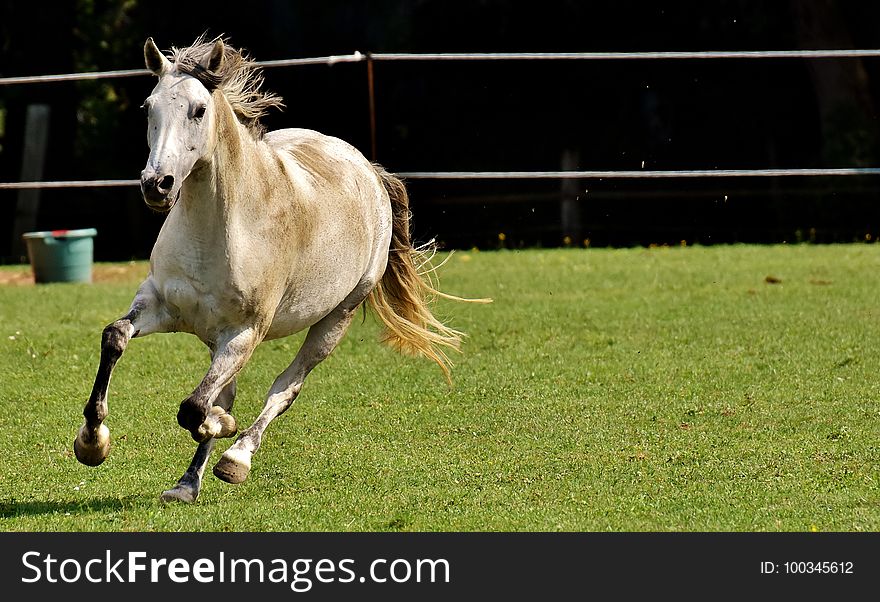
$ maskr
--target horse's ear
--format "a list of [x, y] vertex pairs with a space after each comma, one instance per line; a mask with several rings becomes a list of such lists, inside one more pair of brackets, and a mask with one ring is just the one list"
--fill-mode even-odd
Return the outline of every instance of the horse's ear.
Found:
[[148, 38], [145, 43], [144, 50], [144, 55], [146, 67], [156, 75], [160, 76], [171, 67], [170, 61], [159, 51], [152, 38]]
[[202, 65], [206, 70], [213, 73], [217, 73], [220, 69], [223, 63], [225, 50], [225, 45], [221, 39], [216, 39], [209, 55], [207, 56]]

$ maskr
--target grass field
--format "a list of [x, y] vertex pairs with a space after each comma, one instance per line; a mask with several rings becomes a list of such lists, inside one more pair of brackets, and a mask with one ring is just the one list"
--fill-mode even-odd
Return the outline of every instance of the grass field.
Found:
[[[231, 487], [208, 474], [197, 504], [162, 506], [157, 495], [176, 481], [190, 460], [195, 444], [175, 422], [178, 404], [197, 384], [209, 364], [206, 350], [192, 335], [156, 335], [133, 341], [116, 369], [109, 394], [112, 455], [97, 469], [78, 464], [71, 446], [97, 367], [101, 328], [124, 313], [146, 265], [102, 267], [118, 276], [90, 285], [0, 286], [0, 530], [71, 531], [369, 530], [478, 531], [877, 531], [880, 527], [880, 285], [880, 246], [800, 246], [458, 252], [441, 272], [443, 288], [458, 295], [494, 297], [492, 306], [442, 303], [437, 311], [470, 335], [455, 368], [453, 389], [430, 362], [401, 357], [378, 344], [375, 320], [358, 321], [336, 352], [313, 372], [295, 406], [271, 426], [247, 482]], [[274, 376], [289, 364], [302, 336], [263, 344], [241, 375], [234, 414], [243, 426], [255, 419]], [[0, 268], [8, 281], [27, 268]], [[231, 440], [224, 440], [215, 452], [214, 462]]]

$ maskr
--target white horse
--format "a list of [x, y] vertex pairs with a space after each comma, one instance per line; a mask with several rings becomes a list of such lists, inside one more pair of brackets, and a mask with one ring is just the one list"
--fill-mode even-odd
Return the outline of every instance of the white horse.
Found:
[[235, 435], [238, 425], [230, 412], [236, 392], [235, 378], [260, 342], [310, 329], [291, 365], [276, 378], [253, 425], [242, 432], [214, 467], [214, 475], [231, 484], [245, 481], [268, 424], [292, 405], [310, 371], [336, 348], [360, 303], [367, 299], [386, 328], [383, 339], [402, 351], [420, 354], [437, 362], [448, 377], [450, 365], [444, 349], [457, 348], [462, 334], [438, 321], [428, 308], [428, 300], [440, 294], [421, 269], [420, 252], [410, 244], [408, 198], [403, 183], [341, 140], [303, 129], [285, 129], [264, 134], [259, 120], [268, 108], [283, 106], [279, 97], [261, 91], [262, 77], [249, 57], [218, 39], [206, 43], [201, 37], [190, 47], [175, 49], [166, 57], [149, 38], [144, 46], [145, 64], [159, 79], [147, 100], [149, 157], [140, 181], [146, 205], [168, 213], [151, 254], [150, 273], [139, 288], [127, 315], [104, 328], [99, 369], [73, 448], [80, 463], [98, 466], [109, 454], [107, 391], [112, 370], [131, 338], [159, 332], [190, 332], [210, 347], [212, 362], [199, 386], [180, 405], [177, 421], [199, 444], [191, 465], [173, 488], [163, 493], [162, 500], [192, 502], [197, 498], [215, 438]]

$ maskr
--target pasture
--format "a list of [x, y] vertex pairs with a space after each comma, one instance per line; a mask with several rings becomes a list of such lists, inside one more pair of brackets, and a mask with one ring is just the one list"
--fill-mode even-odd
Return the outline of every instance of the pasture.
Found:
[[[92, 285], [0, 286], [0, 529], [7, 531], [386, 531], [875, 531], [880, 529], [880, 286], [880, 248], [868, 244], [457, 252], [440, 272], [442, 289], [462, 296], [493, 296], [493, 306], [440, 303], [438, 314], [469, 335], [454, 368], [452, 389], [432, 362], [405, 358], [377, 343], [379, 328], [372, 316], [357, 320], [334, 354], [312, 372], [294, 406], [271, 425], [246, 483], [229, 486], [208, 474], [196, 505], [163, 505], [158, 498], [184, 471], [196, 445], [174, 419], [180, 404], [208, 369], [208, 351], [190, 334], [154, 335], [133, 341], [114, 372], [109, 397], [112, 452], [104, 465], [92, 469], [77, 463], [71, 447], [95, 375], [103, 326], [124, 314], [147, 264], [100, 266], [102, 279]], [[240, 376], [235, 412], [241, 426], [252, 423], [275, 376], [288, 365], [303, 337], [263, 343]], [[16, 281], [27, 267], [0, 267], [0, 281]], [[219, 442], [209, 468], [233, 440]]]

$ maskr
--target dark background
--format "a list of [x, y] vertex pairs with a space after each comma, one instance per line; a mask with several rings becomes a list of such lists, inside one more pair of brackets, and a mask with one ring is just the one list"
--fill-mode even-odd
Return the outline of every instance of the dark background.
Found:
[[[693, 61], [381, 62], [375, 65], [379, 161], [391, 171], [625, 169], [726, 169], [880, 166], [880, 125], [876, 116], [880, 89], [880, 59], [766, 60]], [[0, 77], [143, 67], [142, 44], [151, 35], [162, 49], [190, 44], [200, 33], [225, 34], [259, 60], [370, 52], [544, 52], [880, 48], [880, 3], [825, 1], [607, 2], [546, 0], [536, 3], [493, 0], [458, 2], [436, 0], [353, 2], [189, 2], [162, 0], [14, 1], [0, 7]], [[879, 177], [791, 178], [681, 180], [529, 181], [410, 181], [415, 236], [423, 240], [436, 236], [446, 247], [679, 244], [745, 242], [844, 242], [869, 240], [880, 234]], [[43, 180], [137, 179], [146, 160], [145, 119], [138, 107], [154, 85], [149, 76], [101, 81], [0, 86], [0, 182], [20, 180], [25, 109], [33, 102], [51, 106], [50, 136]], [[306, 127], [344, 138], [369, 155], [370, 141], [366, 67], [365, 63], [266, 69], [266, 87], [283, 95], [288, 109], [265, 120], [269, 128]], [[43, 190], [37, 229], [97, 227], [96, 260], [146, 258], [163, 219], [147, 210], [136, 188]], [[21, 260], [12, 232], [18, 192], [0, 190], [0, 260]], [[561, 205], [574, 198], [575, 219], [562, 223]]]

